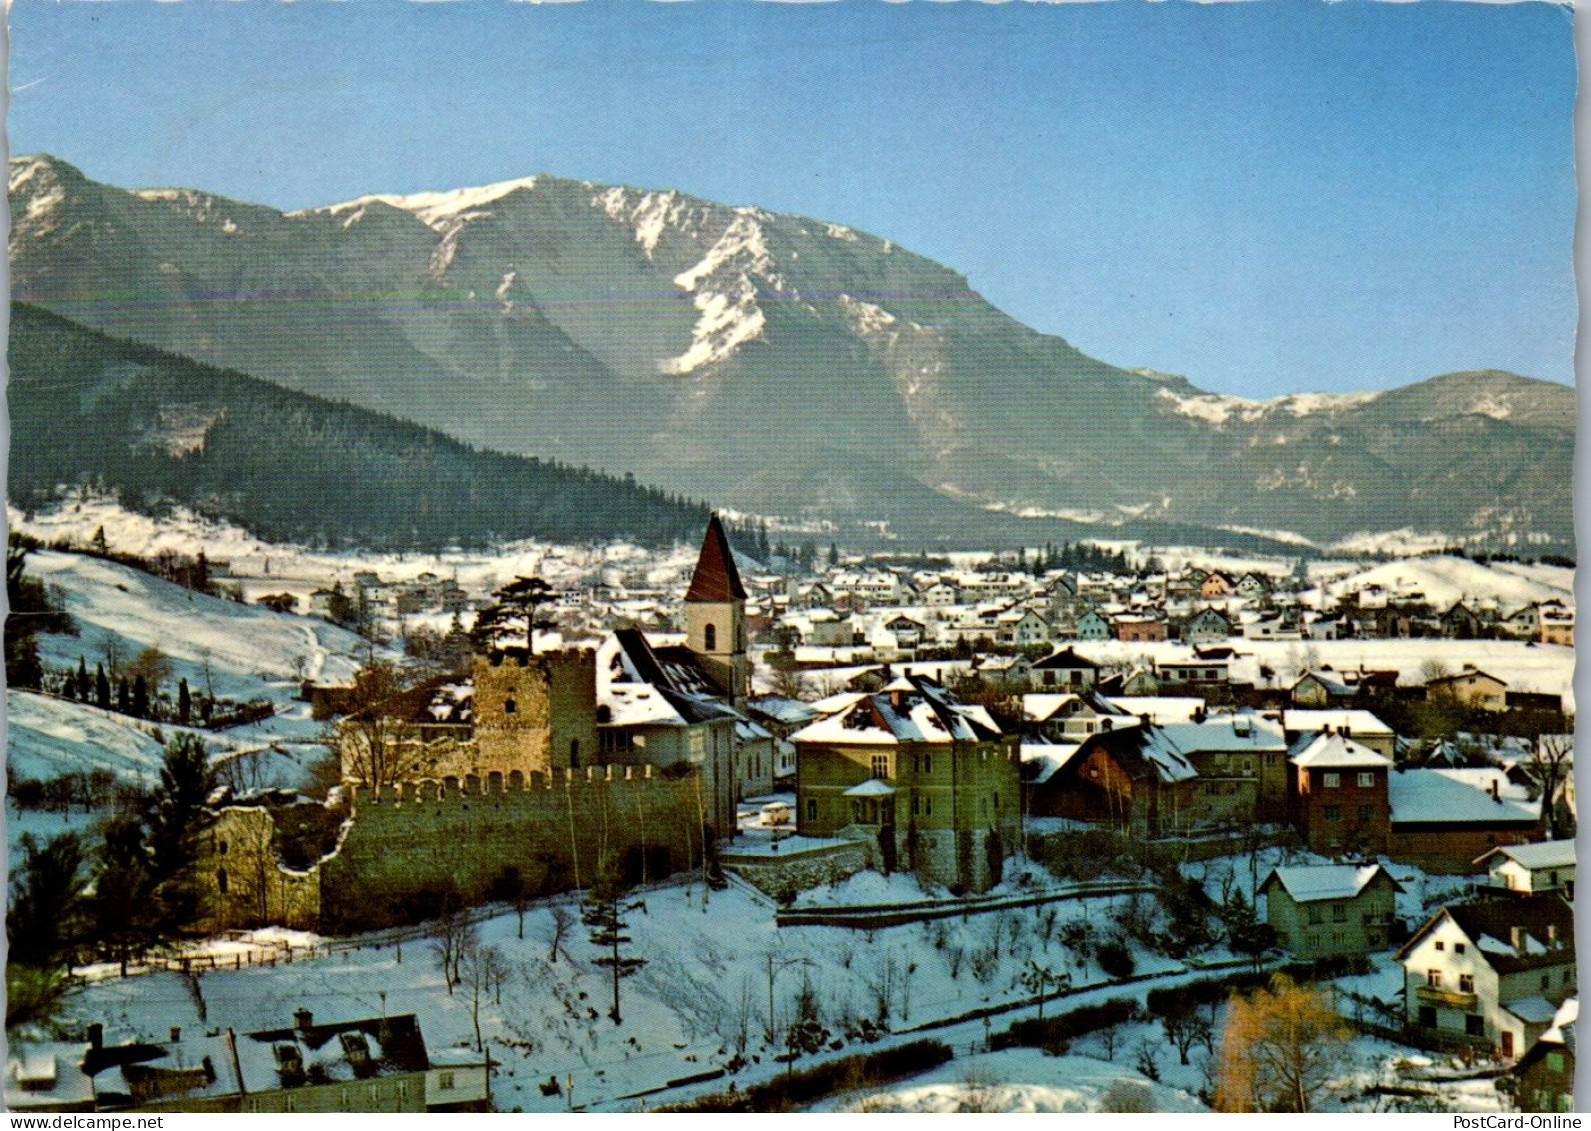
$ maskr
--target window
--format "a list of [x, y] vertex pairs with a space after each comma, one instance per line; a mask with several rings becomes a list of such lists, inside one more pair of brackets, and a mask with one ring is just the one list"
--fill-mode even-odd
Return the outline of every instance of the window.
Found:
[[1321, 924], [1323, 920], [1322, 908], [1317, 905], [1311, 905], [1308, 910], [1308, 920], [1311, 925]]
[[1421, 1006], [1419, 1009], [1419, 1023], [1421, 1027], [1428, 1029], [1435, 1029], [1437, 1026], [1437, 1012], [1434, 1006]]
[[913, 816], [921, 815], [921, 798], [914, 795], [912, 799], [912, 805], [911, 810]]
[[1555, 1052], [1548, 1052], [1545, 1057], [1547, 1070], [1556, 1073], [1563, 1073], [1565, 1065], [1563, 1053], [1554, 1051]]
[[922, 772], [929, 775], [932, 771], [932, 762], [931, 753], [925, 753], [923, 756], [923, 767]]
[[1467, 945], [1462, 942], [1456, 942], [1454, 948], [1455, 953], [1462, 954], [1467, 952]]
[[1546, 991], [1550, 989], [1550, 974], [1543, 974], [1540, 978], [1540, 988], [1542, 991]]
[[889, 756], [885, 754], [872, 754], [871, 759], [871, 771], [873, 777], [881, 780], [889, 777]]
[[1467, 993], [1474, 993], [1474, 977], [1470, 974], [1461, 974], [1459, 977], [1459, 986], [1460, 992]]
[[1358, 786], [1365, 788], [1369, 788], [1375, 786], [1375, 776], [1374, 772], [1368, 771], [1358, 773]]
[[925, 816], [932, 816], [932, 798], [930, 796], [924, 798], [924, 804]]
[[1361, 821], [1368, 821], [1372, 819], [1374, 814], [1374, 807], [1369, 805], [1361, 805], [1358, 810], [1358, 816]]
[[1323, 784], [1326, 789], [1339, 788], [1341, 784], [1341, 774], [1337, 772], [1326, 772], [1323, 776]]
[[1485, 1037], [1485, 1022], [1483, 1016], [1476, 1014], [1467, 1014], [1465, 1020], [1465, 1029], [1466, 1035], [1474, 1037]]
[[444, 1072], [439, 1074], [438, 1081], [438, 1087], [442, 1090], [452, 1090], [455, 1086], [455, 1078], [453, 1072]]
[[1340, 806], [1330, 805], [1325, 807], [1324, 816], [1326, 821], [1331, 822], [1336, 822], [1341, 820], [1341, 811]]
[[816, 799], [807, 799], [806, 814], [808, 820], [816, 820], [818, 807]]
[[511, 696], [504, 701], [504, 714], [512, 714], [516, 713], [517, 705], [515, 701]]
[[713, 652], [717, 650], [717, 632], [716, 625], [709, 623], [704, 627], [704, 650], [708, 652]]
[[1434, 945], [1435, 950], [1440, 951], [1446, 950], [1445, 941], [1437, 940]]
[[225, 895], [228, 891], [228, 876], [226, 870], [223, 868], [216, 871], [216, 882], [219, 893]]
[[1442, 985], [1442, 974], [1440, 970], [1435, 969], [1427, 970], [1427, 987], [1433, 989], [1440, 989]]
[[1333, 905], [1333, 921], [1337, 923], [1345, 923], [1347, 920], [1347, 905], [1343, 903], [1337, 903]]

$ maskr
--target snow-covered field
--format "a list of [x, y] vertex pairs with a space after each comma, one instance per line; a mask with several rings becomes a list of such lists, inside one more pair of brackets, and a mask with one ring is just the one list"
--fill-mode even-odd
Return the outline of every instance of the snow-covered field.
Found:
[[[1441, 610], [1457, 602], [1496, 601], [1508, 613], [1530, 603], [1554, 600], [1574, 604], [1574, 570], [1567, 567], [1535, 563], [1498, 562], [1483, 564], [1457, 557], [1437, 556], [1385, 562], [1330, 582], [1325, 588], [1335, 597], [1377, 586], [1392, 595], [1421, 594], [1427, 602]], [[1319, 596], [1317, 591], [1305, 594], [1306, 601]]]
[[558, 545], [528, 540], [480, 551], [455, 550], [421, 554], [324, 551], [262, 540], [238, 527], [210, 521], [180, 509], [169, 518], [155, 519], [130, 511], [109, 500], [83, 496], [51, 511], [28, 515], [8, 507], [11, 527], [48, 543], [63, 540], [86, 546], [101, 528], [111, 548], [147, 557], [166, 549], [192, 557], [202, 550], [211, 561], [227, 563], [231, 581], [241, 584], [249, 601], [268, 593], [288, 592], [304, 600], [314, 589], [340, 582], [348, 589], [356, 572], [373, 571], [385, 582], [411, 581], [426, 572], [455, 582], [472, 594], [483, 594], [521, 574], [536, 574], [558, 587], [577, 584], [604, 570], [617, 570], [629, 577], [631, 586], [671, 587], [685, 575], [697, 557], [696, 546], [680, 546], [666, 553], [626, 543], [587, 547]]
[[[822, 927], [777, 928], [770, 907], [734, 886], [705, 899], [700, 884], [664, 887], [642, 895], [645, 908], [628, 916], [635, 953], [648, 964], [621, 985], [623, 1025], [607, 1020], [612, 987], [583, 926], [570, 927], [553, 959], [554, 912], [541, 906], [526, 913], [522, 940], [513, 913], [500, 914], [480, 924], [480, 941], [498, 951], [504, 977], [486, 990], [481, 1004], [483, 1033], [504, 1066], [493, 1087], [501, 1109], [562, 1110], [564, 1098], [541, 1096], [537, 1081], [573, 1073], [578, 1104], [612, 1109], [632, 1106], [626, 1095], [719, 1065], [735, 1053], [745, 1032], [746, 1081], [778, 1072], [762, 1034], [767, 1023], [768, 963], [774, 961], [774, 1021], [781, 1034], [804, 980], [810, 983], [826, 1026], [839, 1038], [848, 1018], [877, 1017], [883, 1000], [896, 1031], [1027, 995], [1015, 982], [1030, 957], [1060, 967], [1070, 959], [1034, 908], [864, 932]], [[418, 1015], [430, 1046], [447, 1047], [473, 1043], [472, 994], [466, 985], [448, 995], [431, 946], [412, 940], [397, 951], [390, 943], [271, 967], [219, 970], [201, 975], [208, 1020], [203, 1022], [180, 975], [157, 973], [93, 983], [72, 1000], [74, 1017], [105, 1022], [107, 1040], [162, 1036], [171, 1025], [249, 1029], [278, 1025], [300, 1006], [328, 1019], [412, 1011]], [[1051, 904], [1060, 923], [1073, 916], [1107, 927], [1111, 900]], [[1181, 965], [1140, 953], [1139, 970], [1180, 971]], [[1070, 968], [1079, 983], [1105, 977], [1091, 962]], [[983, 1035], [976, 1022], [958, 1041]], [[722, 1079], [695, 1091], [727, 1087]], [[846, 1052], [866, 1050], [853, 1040]], [[685, 1093], [648, 1102], [673, 1102]]]

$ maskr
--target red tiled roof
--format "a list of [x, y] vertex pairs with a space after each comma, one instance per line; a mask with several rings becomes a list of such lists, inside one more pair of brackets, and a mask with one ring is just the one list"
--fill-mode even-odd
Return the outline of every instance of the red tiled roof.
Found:
[[748, 597], [739, 577], [727, 536], [717, 515], [713, 514], [710, 518], [697, 564], [685, 600], [717, 603], [744, 600]]

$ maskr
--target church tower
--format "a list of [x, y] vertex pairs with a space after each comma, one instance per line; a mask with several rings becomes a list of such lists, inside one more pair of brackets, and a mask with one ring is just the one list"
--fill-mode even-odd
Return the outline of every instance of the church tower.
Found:
[[685, 597], [685, 622], [688, 648], [699, 660], [737, 707], [743, 706], [749, 690], [749, 664], [745, 613], [746, 593], [739, 576], [727, 536], [716, 513], [711, 516], [690, 586]]

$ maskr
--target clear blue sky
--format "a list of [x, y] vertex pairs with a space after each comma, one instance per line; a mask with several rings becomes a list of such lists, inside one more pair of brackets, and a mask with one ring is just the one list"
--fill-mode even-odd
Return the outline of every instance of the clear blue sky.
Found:
[[850, 223], [966, 272], [975, 288], [1016, 317], [1112, 363], [1181, 372], [1205, 388], [1261, 396], [1293, 390], [1379, 388], [1457, 369], [1491, 367], [1572, 382], [1573, 17], [1554, 5], [1323, 3], [887, 4], [866, 0], [810, 5], [714, 0], [670, 4], [604, 0], [576, 4], [329, 2], [61, 3], [17, 0], [12, 10], [12, 152], [50, 151], [111, 184], [188, 185], [288, 209], [371, 192], [449, 188], [541, 172], [691, 193]]

